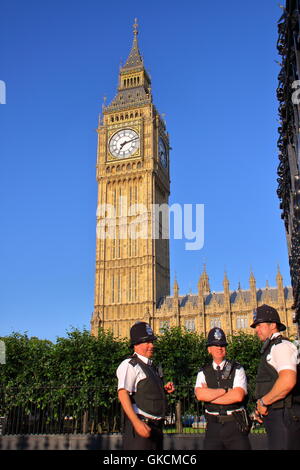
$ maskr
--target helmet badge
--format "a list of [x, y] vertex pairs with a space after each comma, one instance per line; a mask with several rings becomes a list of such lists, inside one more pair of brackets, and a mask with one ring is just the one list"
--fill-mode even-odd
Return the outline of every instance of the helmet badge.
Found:
[[146, 331], [148, 336], [152, 336], [153, 334], [153, 332], [149, 324], [146, 324]]
[[222, 334], [220, 330], [221, 329], [216, 328], [215, 332], [214, 333], [214, 338], [219, 341], [222, 339]]

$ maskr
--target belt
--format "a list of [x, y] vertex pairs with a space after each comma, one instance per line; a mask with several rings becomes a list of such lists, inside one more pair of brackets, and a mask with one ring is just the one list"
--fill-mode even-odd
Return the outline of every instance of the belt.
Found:
[[232, 415], [214, 415], [206, 413], [205, 412], [205, 416], [207, 420], [207, 421], [221, 423], [230, 422], [235, 420], [234, 416]]
[[157, 426], [161, 426], [163, 423], [163, 418], [159, 419], [154, 419], [146, 417], [142, 415], [138, 414], [139, 419], [147, 424], [152, 424]]

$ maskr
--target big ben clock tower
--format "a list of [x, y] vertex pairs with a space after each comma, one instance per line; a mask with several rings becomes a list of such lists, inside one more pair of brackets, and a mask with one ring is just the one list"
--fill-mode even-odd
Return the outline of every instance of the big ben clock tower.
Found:
[[98, 137], [97, 167], [98, 195], [95, 291], [95, 304], [91, 324], [92, 335], [97, 335], [99, 327], [111, 330], [116, 337], [128, 337], [130, 327], [137, 320], [147, 321], [154, 327], [154, 320], [157, 303], [161, 297], [169, 295], [170, 287], [169, 256], [169, 240], [163, 227], [161, 218], [157, 218], [157, 230], [153, 231], [154, 219], [154, 205], [167, 207], [170, 190], [169, 169], [169, 141], [164, 122], [154, 106], [151, 91], [151, 81], [144, 67], [143, 60], [139, 51], [137, 23], [135, 20], [133, 43], [126, 64], [120, 68], [117, 94], [110, 104], [103, 107], [102, 118], [97, 129]]

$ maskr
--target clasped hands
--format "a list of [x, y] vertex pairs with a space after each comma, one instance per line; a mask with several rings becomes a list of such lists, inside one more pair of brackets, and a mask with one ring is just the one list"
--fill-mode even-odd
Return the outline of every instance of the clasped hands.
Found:
[[268, 413], [268, 406], [264, 404], [262, 399], [258, 399], [256, 403], [256, 408], [254, 411], [254, 419], [261, 423], [263, 422], [263, 417], [267, 415]]

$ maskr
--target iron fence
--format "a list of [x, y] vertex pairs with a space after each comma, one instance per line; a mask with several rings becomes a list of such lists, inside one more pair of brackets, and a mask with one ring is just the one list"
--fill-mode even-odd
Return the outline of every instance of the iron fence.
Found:
[[[37, 388], [31, 398], [22, 397], [23, 392], [17, 389], [2, 390], [0, 405], [0, 435], [10, 434], [60, 434], [75, 433], [81, 434], [90, 433], [94, 434], [117, 433], [122, 432], [122, 410], [115, 391], [94, 387], [68, 387], [64, 389], [51, 387]], [[182, 387], [176, 390], [176, 396], [168, 396], [169, 401], [167, 414], [165, 418], [164, 433], [199, 433], [204, 431], [206, 423], [204, 418], [202, 404], [194, 398], [194, 389], [190, 387]]]

